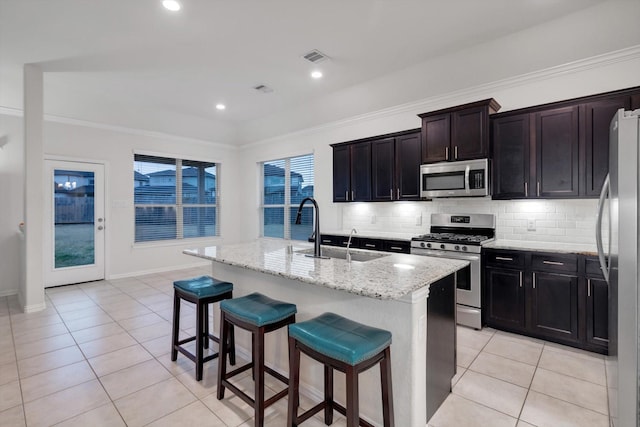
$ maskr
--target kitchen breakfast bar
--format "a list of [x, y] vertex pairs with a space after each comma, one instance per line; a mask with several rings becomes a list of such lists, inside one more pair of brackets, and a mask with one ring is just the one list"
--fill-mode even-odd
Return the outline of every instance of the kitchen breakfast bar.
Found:
[[[323, 254], [331, 256], [327, 260], [305, 256], [314, 251], [310, 244], [273, 239], [260, 239], [249, 243], [229, 244], [184, 250], [185, 254], [211, 260], [213, 277], [234, 283], [234, 298], [256, 292], [297, 305], [296, 321], [303, 321], [327, 312], [332, 312], [367, 325], [384, 329], [392, 333], [391, 358], [392, 364], [393, 401], [395, 412], [395, 425], [405, 427], [425, 427], [427, 420], [428, 381], [439, 378], [449, 379], [453, 374], [444, 374], [441, 368], [443, 354], [450, 355], [444, 363], [455, 368], [455, 319], [442, 328], [442, 315], [431, 309], [429, 298], [431, 287], [452, 288], [447, 292], [446, 311], [455, 316], [455, 272], [469, 264], [465, 261], [357, 250], [351, 252], [351, 262], [345, 259], [346, 251], [333, 248], [323, 248]], [[382, 425], [382, 417], [379, 369], [372, 368], [360, 375], [360, 415], [375, 425]], [[289, 377], [286, 327], [267, 336], [265, 347], [265, 360], [272, 368]], [[323, 390], [323, 369], [321, 364], [304, 357], [301, 361], [301, 391], [315, 402], [322, 400]], [[236, 333], [236, 346], [239, 357], [250, 358], [250, 335], [241, 330]], [[336, 372], [334, 387], [337, 400], [344, 402], [345, 387], [343, 374]], [[436, 351], [433, 366], [427, 364], [427, 354], [436, 349], [441, 338], [443, 346], [454, 349], [446, 353]], [[427, 323], [433, 319], [435, 330], [431, 339], [427, 341], [427, 334], [434, 329]], [[215, 312], [215, 323], [218, 328], [219, 312]]]

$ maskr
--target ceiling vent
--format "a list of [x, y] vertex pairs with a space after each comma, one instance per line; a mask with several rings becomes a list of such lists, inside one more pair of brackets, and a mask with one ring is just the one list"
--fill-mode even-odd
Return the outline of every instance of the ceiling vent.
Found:
[[262, 93], [271, 93], [275, 90], [265, 85], [261, 84], [256, 86], [255, 85], [254, 89]]
[[312, 63], [317, 64], [329, 59], [330, 58], [326, 55], [317, 50], [313, 50], [302, 56], [305, 60], [306, 60]]

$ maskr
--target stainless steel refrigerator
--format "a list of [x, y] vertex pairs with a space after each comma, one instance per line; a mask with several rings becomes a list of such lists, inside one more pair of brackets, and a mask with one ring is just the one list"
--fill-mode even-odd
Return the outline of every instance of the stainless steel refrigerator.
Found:
[[[638, 286], [639, 238], [638, 197], [640, 189], [640, 157], [639, 142], [640, 110], [628, 111], [620, 109], [613, 118], [610, 127], [609, 174], [604, 184], [598, 206], [596, 237], [600, 262], [605, 278], [609, 286], [609, 354], [606, 361], [606, 369], [611, 425], [618, 427], [631, 427], [640, 425], [638, 392], [639, 382], [638, 376], [639, 352], [639, 324], [638, 315], [639, 297]], [[608, 226], [603, 233], [603, 217]]]

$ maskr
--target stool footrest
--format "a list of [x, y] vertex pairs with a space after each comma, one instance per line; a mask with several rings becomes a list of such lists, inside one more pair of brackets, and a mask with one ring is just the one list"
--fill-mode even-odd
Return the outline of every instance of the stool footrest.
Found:
[[252, 364], [248, 363], [235, 369], [232, 371], [228, 372], [225, 376], [226, 376], [225, 381], [229, 378], [230, 378], [236, 375], [252, 368]]
[[287, 385], [289, 384], [289, 379], [278, 372], [267, 366], [265, 366], [264, 369], [266, 373], [268, 373], [275, 378]]
[[[297, 424], [301, 424], [322, 410], [328, 405], [323, 401], [301, 414], [297, 416], [296, 421]], [[335, 410], [344, 416], [347, 416], [346, 408], [340, 404], [332, 400], [331, 404], [334, 410]], [[360, 417], [359, 420], [359, 426], [364, 427], [376, 427]]]

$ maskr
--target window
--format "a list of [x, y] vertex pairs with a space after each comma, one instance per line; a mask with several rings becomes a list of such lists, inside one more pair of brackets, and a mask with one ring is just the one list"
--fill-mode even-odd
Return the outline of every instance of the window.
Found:
[[304, 206], [302, 213], [300, 226], [295, 224], [297, 210], [300, 202], [306, 197], [313, 197], [314, 181], [314, 158], [312, 154], [303, 156], [277, 160], [261, 163], [262, 171], [262, 235], [266, 237], [273, 237], [298, 240], [307, 240], [313, 232], [313, 205], [309, 203]]
[[215, 236], [219, 234], [217, 194], [218, 195], [218, 167], [216, 163], [134, 154], [134, 176], [135, 242], [141, 242]]

